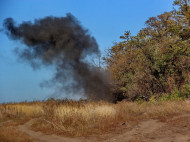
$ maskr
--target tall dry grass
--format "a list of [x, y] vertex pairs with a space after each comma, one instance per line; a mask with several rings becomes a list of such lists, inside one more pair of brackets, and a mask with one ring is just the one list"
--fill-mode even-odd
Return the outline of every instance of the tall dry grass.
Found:
[[156, 102], [153, 103], [147, 102], [141, 104], [129, 102], [123, 102], [117, 105], [117, 110], [121, 110], [117, 113], [121, 113], [119, 115], [124, 117], [126, 120], [137, 119], [135, 120], [148, 119], [159, 119], [163, 120], [163, 121], [169, 117], [171, 117], [174, 115], [179, 115], [185, 113], [190, 113], [190, 101], [186, 101], [174, 101]]
[[8, 118], [27, 118], [25, 117], [30, 118], [41, 116], [44, 114], [43, 106], [42, 103], [38, 102], [40, 103], [22, 103], [8, 104], [4, 104], [0, 105], [0, 120]]

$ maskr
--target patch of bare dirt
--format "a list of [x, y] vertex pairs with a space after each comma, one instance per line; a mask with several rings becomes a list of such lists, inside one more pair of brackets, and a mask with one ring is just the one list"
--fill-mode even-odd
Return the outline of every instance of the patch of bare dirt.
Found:
[[165, 123], [157, 121], [158, 120], [152, 120], [152, 119], [144, 121], [140, 123], [136, 126], [130, 130], [128, 130], [125, 132], [121, 134], [110, 138], [111, 139], [106, 140], [106, 142], [131, 142], [190, 142], [190, 114], [184, 114], [186, 115], [177, 116], [171, 119], [168, 119]]
[[129, 142], [127, 141], [131, 142], [131, 140], [132, 140], [136, 137], [141, 137], [149, 134], [163, 127], [164, 125], [165, 127], [165, 124], [161, 122], [156, 121], [151, 119], [152, 120], [147, 120], [142, 122], [130, 130], [129, 130], [126, 132], [117, 136], [111, 138], [105, 141], [110, 142], [115, 141], [120, 142], [124, 141]]

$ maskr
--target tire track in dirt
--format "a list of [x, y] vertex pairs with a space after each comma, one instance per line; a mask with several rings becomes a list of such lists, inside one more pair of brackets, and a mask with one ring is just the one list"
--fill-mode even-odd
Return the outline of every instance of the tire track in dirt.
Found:
[[144, 121], [142, 122], [131, 130], [120, 135], [107, 140], [105, 141], [108, 142], [112, 142], [114, 141], [121, 142], [125, 141], [126, 142], [130, 141], [131, 142], [132, 139], [138, 135], [147, 134], [151, 133], [151, 132], [155, 131], [160, 128], [166, 125], [164, 124], [166, 123], [158, 122], [157, 120], [149, 119], [151, 120]]
[[1, 121], [0, 126], [2, 126], [7, 123], [12, 122], [12, 120], [8, 120], [6, 121], [2, 122]]
[[30, 136], [31, 137], [38, 140], [45, 142], [88, 142], [90, 141], [80, 138], [71, 138], [63, 137], [55, 135], [47, 135], [41, 132], [36, 132], [30, 129], [31, 123], [32, 125], [32, 120], [29, 121], [22, 125], [19, 125], [18, 128], [20, 131], [24, 132]]
[[176, 116], [168, 120], [171, 121], [181, 118], [186, 117], [190, 117], [190, 114], [185, 114], [177, 116]]

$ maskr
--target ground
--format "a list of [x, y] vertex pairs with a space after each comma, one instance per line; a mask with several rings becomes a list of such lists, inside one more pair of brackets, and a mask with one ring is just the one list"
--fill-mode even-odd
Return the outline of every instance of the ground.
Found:
[[[32, 131], [30, 127], [34, 120], [35, 121], [39, 121], [36, 119], [32, 119], [22, 124], [18, 125], [14, 125], [14, 123], [10, 121], [6, 121], [1, 123], [0, 126], [2, 128], [6, 126], [7, 124], [7, 127], [11, 127], [17, 131], [22, 133], [28, 137], [27, 141], [46, 142], [90, 142], [90, 141], [94, 142], [98, 141], [107, 142], [157, 142], [190, 142], [190, 115], [189, 113], [185, 113], [183, 114], [177, 115], [167, 119], [163, 121], [160, 118], [159, 120], [153, 119], [143, 120], [139, 122], [136, 124], [130, 124], [130, 122], [123, 122], [120, 124], [110, 133], [99, 135], [93, 135], [86, 137], [66, 137], [55, 135], [48, 135], [41, 132]], [[0, 129], [0, 133], [4, 131], [2, 130], [4, 129]]]

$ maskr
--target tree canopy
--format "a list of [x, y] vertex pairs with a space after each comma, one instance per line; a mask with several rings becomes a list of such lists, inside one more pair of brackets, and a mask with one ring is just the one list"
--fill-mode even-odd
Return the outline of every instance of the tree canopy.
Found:
[[135, 100], [140, 97], [148, 100], [153, 94], [158, 96], [167, 93], [171, 93], [177, 90], [183, 95], [189, 96], [190, 86], [190, 6], [188, 0], [174, 0], [174, 10], [170, 12], [166, 12], [155, 17], [149, 18], [145, 23], [146, 27], [140, 30], [136, 36], [131, 36], [130, 31], [126, 31], [123, 36], [119, 37], [124, 41], [115, 44], [109, 51], [108, 55], [104, 58], [107, 64], [107, 68], [110, 72], [113, 80], [114, 89], [113, 90], [116, 97], [121, 96], [129, 100]]

